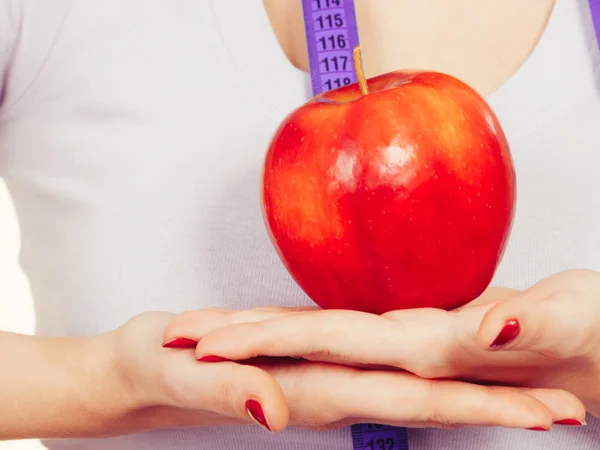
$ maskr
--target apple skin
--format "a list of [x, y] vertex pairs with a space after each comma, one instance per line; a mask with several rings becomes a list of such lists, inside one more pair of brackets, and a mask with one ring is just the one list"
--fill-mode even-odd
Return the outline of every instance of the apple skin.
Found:
[[476, 298], [488, 287], [502, 258], [513, 223], [516, 192], [516, 177], [508, 142], [497, 118], [486, 102], [474, 89], [452, 76], [429, 71], [398, 71], [368, 79], [369, 94], [361, 95], [357, 84], [320, 94], [288, 115], [273, 137], [264, 162], [261, 191], [261, 205], [266, 227], [274, 247], [291, 276], [312, 301], [323, 309], [348, 309], [380, 314], [393, 310], [430, 307], [448, 310], [459, 307]]

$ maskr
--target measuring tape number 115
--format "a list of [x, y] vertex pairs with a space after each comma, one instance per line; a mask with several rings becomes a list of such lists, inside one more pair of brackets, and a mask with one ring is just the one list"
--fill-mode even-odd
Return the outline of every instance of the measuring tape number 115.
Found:
[[[302, 0], [312, 85], [312, 90], [314, 95], [357, 82], [354, 66], [353, 55], [354, 49], [359, 43], [355, 9], [353, 0]], [[406, 429], [375, 424], [356, 424], [351, 427], [353, 450], [408, 450], [408, 438]]]

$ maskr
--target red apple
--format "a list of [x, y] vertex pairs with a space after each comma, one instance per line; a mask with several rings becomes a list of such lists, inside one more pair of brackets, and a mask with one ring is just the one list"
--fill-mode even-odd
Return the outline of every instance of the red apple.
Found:
[[485, 100], [473, 89], [456, 78], [444, 74], [424, 71], [398, 71], [369, 79], [367, 93], [364, 85], [355, 84], [319, 95], [290, 114], [275, 133], [265, 159], [261, 195], [265, 223], [277, 252], [292, 277], [310, 298], [322, 308], [350, 309], [380, 314], [391, 310], [430, 307], [449, 310], [460, 306], [479, 296], [491, 282], [505, 249], [512, 225], [515, 203], [515, 173], [508, 143], [497, 118]]

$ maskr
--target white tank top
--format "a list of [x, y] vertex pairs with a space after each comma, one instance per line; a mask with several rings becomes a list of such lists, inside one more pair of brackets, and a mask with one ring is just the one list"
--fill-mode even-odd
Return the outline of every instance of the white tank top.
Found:
[[[0, 0], [0, 73], [3, 89], [0, 120], [0, 173], [8, 184], [18, 216], [22, 242], [21, 265], [29, 280], [36, 310], [37, 332], [41, 335], [80, 335], [108, 331], [138, 313], [149, 310], [178, 311], [212, 306], [248, 308], [264, 305], [305, 305], [311, 303], [287, 274], [268, 239], [261, 216], [258, 193], [262, 161], [270, 136], [285, 114], [309, 98], [308, 76], [292, 67], [280, 50], [260, 0], [228, 2], [220, 0], [102, 0], [45, 0]], [[521, 289], [560, 270], [582, 267], [600, 270], [600, 59], [586, 0], [559, 0], [538, 47], [520, 70], [488, 99], [503, 124], [511, 144], [518, 177], [518, 207], [509, 246], [493, 284]], [[179, 450], [220, 449], [351, 450], [350, 429], [322, 432], [289, 429], [275, 437], [250, 426], [154, 432], [103, 440], [47, 441], [48, 449]], [[590, 418], [587, 428], [556, 427], [549, 433], [498, 429], [409, 431], [410, 450], [597, 450], [600, 446], [600, 421]]]

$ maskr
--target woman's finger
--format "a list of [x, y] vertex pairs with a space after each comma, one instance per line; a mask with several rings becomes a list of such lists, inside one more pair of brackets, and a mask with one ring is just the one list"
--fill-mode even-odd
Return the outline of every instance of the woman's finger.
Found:
[[567, 425], [585, 425], [586, 410], [584, 405], [579, 399], [569, 392], [563, 390], [545, 389], [523, 389], [521, 392], [534, 398], [540, 401], [548, 408], [552, 415], [553, 423]]
[[240, 323], [217, 329], [205, 335], [196, 348], [197, 358], [207, 360], [244, 360], [258, 356], [297, 357], [315, 361], [328, 362], [359, 366], [363, 365], [396, 367], [429, 377], [447, 376], [451, 362], [453, 339], [453, 317], [443, 311], [424, 309], [420, 310], [408, 310], [393, 319], [354, 311], [330, 310], [290, 314], [252, 323]]
[[206, 411], [220, 416], [234, 418], [243, 423], [248, 423], [252, 420], [266, 429], [274, 432], [283, 430], [288, 425], [289, 413], [284, 394], [280, 386], [272, 376], [260, 368], [233, 363], [213, 364], [199, 364], [189, 353], [175, 352], [166, 361], [161, 382], [163, 395], [160, 404], [190, 411]]
[[452, 427], [473, 426], [550, 429], [555, 418], [566, 418], [560, 411], [566, 411], [575, 418], [583, 420], [584, 414], [580, 402], [574, 397], [561, 391], [482, 386], [456, 381], [426, 380], [407, 373], [380, 371], [361, 371], [345, 367], [308, 363], [312, 368], [299, 378], [288, 378], [285, 373], [272, 373], [285, 391], [290, 407], [290, 422], [302, 426], [308, 422], [324, 424], [333, 423], [345, 424], [363, 422], [412, 427]]
[[288, 314], [299, 312], [318, 310], [318, 308], [312, 307], [285, 308], [283, 307], [269, 307], [267, 308], [258, 308], [249, 310], [207, 309], [188, 311], [175, 316], [168, 324], [165, 329], [163, 335], [163, 346], [169, 348], [194, 348], [199, 340], [208, 333], [219, 328], [236, 323], [255, 322], [277, 317]]
[[481, 323], [477, 337], [480, 345], [490, 350], [515, 351], [528, 351], [552, 358], [573, 358], [581, 355], [587, 350], [585, 343], [590, 334], [591, 318], [598, 315], [597, 306], [584, 302], [578, 301], [578, 294], [561, 291], [540, 297], [534, 289], [516, 298], [497, 304], [486, 313]]

